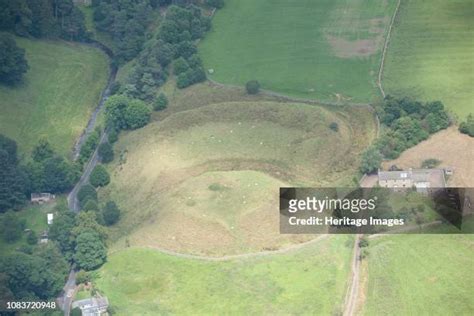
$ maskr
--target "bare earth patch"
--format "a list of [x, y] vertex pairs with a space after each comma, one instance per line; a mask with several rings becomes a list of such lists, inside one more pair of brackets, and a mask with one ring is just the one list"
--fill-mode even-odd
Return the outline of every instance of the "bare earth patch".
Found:
[[459, 133], [456, 127], [451, 127], [447, 129], [437, 133], [427, 140], [422, 142], [416, 146], [407, 150], [397, 159], [382, 163], [385, 169], [394, 164], [403, 169], [420, 167], [422, 162], [427, 159], [433, 158], [441, 161], [440, 168], [447, 167], [454, 167], [454, 175], [448, 179], [448, 186], [463, 186], [474, 187], [474, 138], [468, 136], [464, 134]]
[[329, 43], [335, 55], [340, 58], [368, 57], [377, 53], [378, 50], [382, 47], [384, 28], [386, 22], [387, 22], [385, 18], [375, 18], [368, 21], [368, 32], [371, 34], [370, 38], [351, 40], [346, 39], [339, 36], [335, 36], [330, 34], [326, 34], [326, 39]]
[[327, 35], [326, 37], [332, 48], [336, 56], [342, 58], [365, 57], [371, 56], [376, 53], [379, 47], [376, 39], [349, 40], [348, 40], [330, 35]]

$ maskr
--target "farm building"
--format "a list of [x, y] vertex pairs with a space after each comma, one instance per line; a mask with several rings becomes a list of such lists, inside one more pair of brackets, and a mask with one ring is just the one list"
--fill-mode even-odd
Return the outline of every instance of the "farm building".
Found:
[[81, 310], [83, 316], [96, 316], [103, 315], [106, 313], [108, 306], [108, 301], [107, 297], [92, 297], [89, 298], [73, 302], [72, 307], [73, 309], [77, 307]]
[[31, 202], [41, 204], [49, 202], [55, 199], [55, 195], [54, 194], [46, 193], [32, 193], [31, 196]]
[[427, 193], [431, 191], [430, 188], [443, 188], [446, 186], [445, 177], [445, 171], [442, 169], [410, 169], [406, 171], [378, 171], [378, 184], [382, 187], [398, 189], [411, 188], [415, 187], [418, 192]]

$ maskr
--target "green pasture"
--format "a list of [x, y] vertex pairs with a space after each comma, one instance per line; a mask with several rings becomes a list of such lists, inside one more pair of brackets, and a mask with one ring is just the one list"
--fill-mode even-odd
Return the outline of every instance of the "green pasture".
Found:
[[451, 110], [461, 118], [474, 111], [474, 58], [474, 29], [473, 25], [474, 6], [471, 0], [456, 0], [450, 1], [436, 0], [430, 1], [418, 0], [402, 1], [399, 14], [393, 29], [391, 40], [387, 55], [383, 84], [387, 93], [398, 96], [409, 96], [426, 101], [441, 100]]
[[220, 262], [213, 262], [169, 256], [153, 250], [130, 248], [110, 255], [108, 261], [101, 269], [96, 284], [99, 291], [108, 297], [114, 311], [119, 315], [163, 315], [167, 314], [188, 315], [239, 315], [286, 314], [309, 315], [315, 312], [324, 315], [337, 314], [341, 313], [350, 267], [352, 248], [352, 237], [339, 236], [325, 239], [288, 254], [273, 255]]
[[106, 55], [94, 48], [79, 44], [65, 42], [32, 40], [23, 38], [16, 38], [18, 45], [26, 50], [26, 55], [30, 68], [26, 75], [22, 84], [14, 87], [0, 86], [0, 132], [17, 141], [21, 154], [28, 154], [37, 143], [40, 138], [47, 138], [58, 152], [62, 154], [69, 154], [77, 138], [83, 131], [93, 110], [97, 105], [102, 90], [106, 84], [108, 73], [108, 61]]
[[474, 281], [474, 253], [472, 249], [474, 245], [474, 240], [471, 235], [393, 235], [379, 238], [370, 241], [368, 264], [368, 291], [365, 302], [364, 315], [472, 315], [474, 311], [474, 299], [472, 293], [472, 285]]
[[265, 89], [296, 97], [337, 101], [368, 102], [380, 94], [375, 86], [385, 34], [397, 1], [327, 0], [272, 1], [236, 0], [227, 0], [222, 10], [218, 10], [213, 20], [213, 29], [198, 46], [206, 68], [215, 70], [209, 77], [213, 80], [227, 84], [243, 85], [250, 80], [258, 80]]

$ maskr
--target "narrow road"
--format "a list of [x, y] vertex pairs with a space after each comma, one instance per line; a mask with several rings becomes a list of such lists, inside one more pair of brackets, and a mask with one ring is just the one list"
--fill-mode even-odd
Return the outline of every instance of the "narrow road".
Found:
[[345, 316], [353, 316], [356, 310], [357, 301], [359, 290], [360, 266], [360, 250], [359, 243], [361, 236], [360, 234], [357, 234], [355, 239], [353, 252], [352, 265], [352, 272], [351, 283], [349, 289], [350, 289], [346, 296], [345, 304], [345, 308], [343, 314]]
[[77, 194], [81, 186], [89, 182], [89, 177], [92, 171], [99, 162], [98, 147], [107, 140], [107, 132], [104, 130], [99, 141], [99, 143], [91, 158], [84, 167], [84, 170], [81, 177], [72, 190], [68, 195], [67, 200], [69, 209], [74, 212], [78, 212], [80, 209], [79, 203], [77, 198]]
[[[96, 125], [97, 117], [110, 94], [111, 88], [117, 73], [117, 68], [111, 63], [108, 81], [106, 86], [103, 91], [97, 106], [92, 115], [84, 131], [76, 143], [73, 149], [73, 154], [74, 160], [77, 159], [81, 149], [88, 136], [94, 129]], [[107, 139], [107, 132], [105, 129], [102, 133], [99, 143], [91, 158], [84, 167], [84, 170], [79, 180], [71, 191], [67, 196], [68, 206], [71, 211], [75, 212], [79, 212], [80, 208], [78, 203], [77, 194], [81, 186], [88, 183], [90, 174], [99, 161], [98, 148], [100, 144], [104, 143]], [[59, 307], [63, 310], [65, 315], [69, 315], [73, 298], [73, 294], [76, 284], [76, 273], [74, 265], [69, 274], [68, 278], [61, 294], [57, 299]], [[106, 46], [98, 42], [92, 42], [87, 45], [100, 49], [109, 56], [110, 62], [113, 58], [113, 52]]]
[[58, 304], [63, 311], [66, 316], [69, 316], [70, 312], [70, 308], [72, 303], [74, 291], [76, 286], [76, 273], [74, 269], [71, 269], [70, 273], [69, 274], [68, 279], [64, 287], [63, 288], [63, 292], [64, 294], [59, 298], [58, 299]]

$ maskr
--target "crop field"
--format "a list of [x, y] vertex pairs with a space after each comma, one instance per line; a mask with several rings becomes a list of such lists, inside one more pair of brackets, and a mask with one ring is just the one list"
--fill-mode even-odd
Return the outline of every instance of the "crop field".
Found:
[[474, 6], [471, 0], [458, 0], [450, 1], [436, 0], [430, 1], [418, 0], [402, 1], [399, 14], [393, 30], [390, 44], [387, 53], [386, 65], [383, 80], [383, 84], [387, 93], [399, 96], [410, 96], [426, 101], [441, 100], [456, 114], [461, 118], [465, 117], [469, 112], [474, 112], [474, 91], [472, 87], [474, 83], [474, 66], [473, 62], [474, 50], [474, 30], [472, 20], [474, 12]]
[[202, 315], [243, 314], [247, 315], [280, 314], [311, 314], [311, 310], [323, 314], [337, 314], [341, 312], [349, 272], [353, 241], [353, 237], [345, 236], [333, 236], [288, 253], [219, 262], [215, 262], [181, 258], [167, 255], [148, 249], [128, 249], [112, 254], [100, 272], [96, 283], [99, 290], [108, 297], [115, 312], [119, 315], [149, 315], [153, 314]]
[[424, 160], [433, 158], [440, 161], [440, 169], [445, 167], [454, 168], [454, 174], [448, 178], [448, 185], [454, 187], [474, 187], [474, 170], [473, 166], [474, 156], [474, 138], [464, 134], [459, 133], [456, 127], [451, 127], [433, 135], [428, 139], [409, 149], [402, 153], [399, 158], [389, 161], [383, 162], [383, 167], [387, 169], [391, 166], [395, 165], [403, 169], [414, 168], [419, 168]]
[[62, 42], [41, 41], [17, 38], [17, 44], [26, 50], [26, 55], [30, 68], [25, 77], [23, 84], [13, 87], [0, 86], [0, 132], [17, 141], [21, 153], [28, 154], [37, 143], [40, 138], [47, 138], [60, 154], [69, 154], [77, 137], [81, 134], [88, 121], [90, 115], [97, 104], [101, 91], [106, 84], [108, 72], [108, 61], [106, 56], [98, 50], [87, 46]]
[[[124, 217], [111, 232], [112, 240], [118, 240], [115, 247], [121, 248], [126, 245], [158, 247], [183, 252], [211, 255], [231, 254], [276, 249], [291, 243], [307, 240], [305, 236], [280, 235], [278, 220], [278, 188], [285, 185], [350, 185], [352, 177], [356, 175], [359, 157], [373, 137], [374, 125], [372, 114], [366, 108], [351, 108], [339, 111], [329, 110], [323, 107], [311, 105], [263, 101], [259, 102], [230, 102], [211, 105], [173, 114], [138, 131], [123, 134], [115, 147], [117, 159], [110, 167], [112, 179], [111, 184], [100, 192], [104, 199], [114, 199], [124, 211]], [[330, 122], [337, 122], [339, 129], [337, 133], [329, 128]]]
[[472, 298], [472, 285], [474, 281], [474, 254], [472, 250], [474, 246], [474, 239], [472, 235], [399, 235], [395, 236], [385, 236], [371, 241], [370, 252], [368, 259], [368, 288], [363, 315], [472, 315], [474, 311], [474, 302]]
[[259, 80], [263, 88], [296, 97], [337, 101], [368, 102], [378, 95], [376, 79], [386, 32], [397, 1], [327, 0], [276, 1], [228, 0], [223, 9], [218, 11], [213, 19], [213, 29], [200, 44], [200, 52], [206, 68], [215, 70], [209, 77], [221, 83], [243, 85], [250, 80]]

